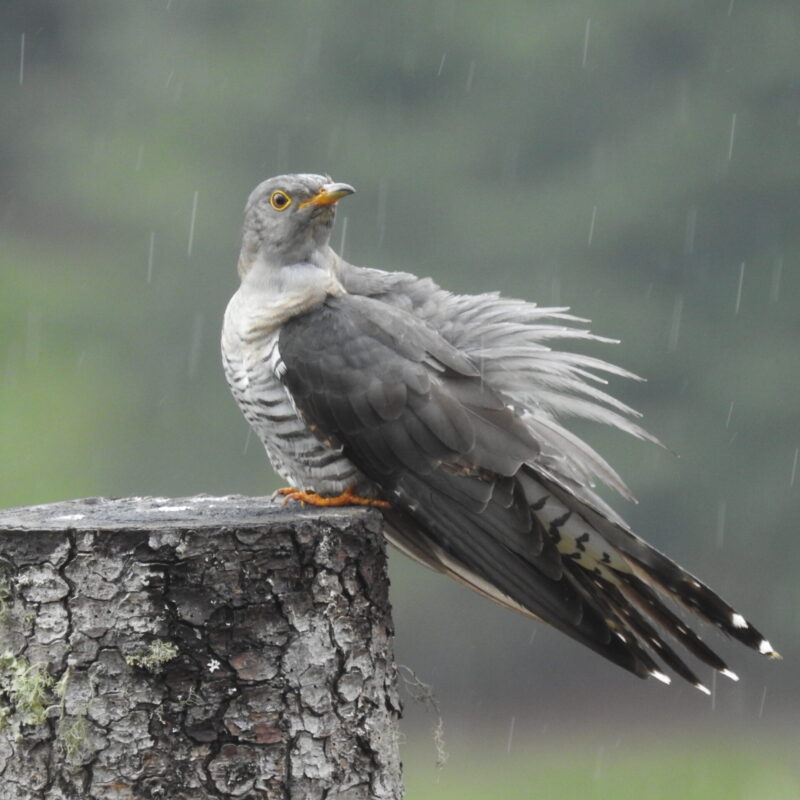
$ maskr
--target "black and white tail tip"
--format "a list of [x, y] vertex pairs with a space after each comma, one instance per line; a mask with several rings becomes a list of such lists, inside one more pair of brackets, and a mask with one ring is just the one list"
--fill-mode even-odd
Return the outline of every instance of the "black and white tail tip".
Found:
[[[782, 659], [781, 655], [775, 650], [767, 639], [762, 637], [759, 641], [757, 645], [758, 652], [772, 659]], [[735, 629], [742, 630], [746, 630], [752, 627], [742, 615], [738, 613], [733, 613], [731, 619], [732, 625]]]

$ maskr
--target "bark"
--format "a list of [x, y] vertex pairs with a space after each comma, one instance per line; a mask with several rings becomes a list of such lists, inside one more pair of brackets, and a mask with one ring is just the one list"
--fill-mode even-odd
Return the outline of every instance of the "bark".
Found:
[[398, 741], [399, 706], [392, 653], [392, 628], [380, 517], [375, 511], [299, 509], [241, 497], [179, 499], [88, 499], [0, 512], [0, 799], [202, 800], [208, 798], [319, 800], [393, 800], [402, 796]]

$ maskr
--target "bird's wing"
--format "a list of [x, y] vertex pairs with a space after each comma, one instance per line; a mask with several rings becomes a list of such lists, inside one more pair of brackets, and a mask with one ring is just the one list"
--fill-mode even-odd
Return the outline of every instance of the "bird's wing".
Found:
[[407, 310], [439, 332], [448, 342], [481, 366], [484, 380], [525, 409], [524, 421], [541, 447], [535, 465], [550, 478], [569, 485], [580, 498], [602, 508], [605, 514], [621, 524], [622, 520], [591, 489], [596, 478], [631, 500], [633, 496], [617, 472], [589, 445], [562, 425], [563, 418], [579, 417], [607, 424], [645, 440], [658, 441], [634, 421], [640, 414], [601, 389], [607, 382], [603, 374], [638, 379], [636, 375], [598, 358], [552, 348], [554, 342], [569, 340], [613, 342], [576, 326], [587, 321], [568, 314], [568, 309], [541, 307], [525, 301], [505, 298], [493, 293], [478, 295], [457, 295], [443, 289], [429, 278], [420, 278], [412, 274], [359, 267], [341, 261], [339, 279], [349, 292], [374, 298], [386, 304]]
[[387, 516], [394, 530], [405, 533], [409, 549], [418, 548], [428, 562], [482, 592], [544, 620], [618, 664], [642, 676], [654, 671], [651, 664], [608, 624], [604, 611], [563, 566], [560, 553], [530, 506], [517, 475], [522, 465], [536, 460], [540, 447], [519, 413], [484, 381], [475, 363], [422, 322], [401, 309], [365, 296], [346, 295], [330, 299], [283, 325], [278, 346], [285, 369], [281, 376], [299, 412], [319, 435], [340, 444], [345, 455], [373, 482], [393, 507]]

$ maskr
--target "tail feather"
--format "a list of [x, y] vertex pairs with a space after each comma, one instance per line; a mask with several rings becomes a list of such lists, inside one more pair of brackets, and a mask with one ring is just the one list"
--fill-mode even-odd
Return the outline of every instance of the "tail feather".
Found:
[[[611, 521], [599, 511], [585, 502], [581, 502], [579, 513], [593, 529], [599, 533], [617, 552], [625, 558], [634, 573], [646, 584], [650, 584], [678, 603], [743, 644], [770, 658], [781, 658], [767, 639], [742, 615], [735, 610], [707, 585], [622, 525]], [[546, 487], [554, 496], [567, 505], [574, 505], [575, 501], [570, 492], [552, 481], [546, 481]]]
[[719, 672], [733, 676], [727, 665], [709, 646], [704, 643], [694, 630], [687, 626], [681, 618], [667, 607], [655, 591], [637, 576], [628, 574], [619, 574], [620, 583], [619, 590], [624, 595], [644, 613], [651, 617], [677, 641], [702, 662]]
[[[630, 615], [637, 612], [614, 597], [613, 586], [603, 579], [593, 575], [583, 569], [574, 562], [570, 562], [567, 569], [586, 600], [602, 614], [615, 636], [642, 669], [639, 673], [641, 677], [654, 677], [665, 683], [670, 683], [669, 679], [659, 668], [658, 664], [642, 644], [641, 638], [661, 655], [658, 646], [653, 646], [648, 636], [642, 634], [635, 624], [631, 624]], [[665, 662], [669, 663], [668, 658], [663, 658]], [[675, 669], [680, 674], [681, 670]], [[676, 661], [680, 662], [676, 655]]]
[[608, 531], [603, 529], [603, 536], [623, 554], [643, 585], [650, 584], [682, 606], [746, 646], [772, 658], [781, 658], [761, 632], [708, 586], [653, 547], [626, 530], [617, 526], [610, 526]]

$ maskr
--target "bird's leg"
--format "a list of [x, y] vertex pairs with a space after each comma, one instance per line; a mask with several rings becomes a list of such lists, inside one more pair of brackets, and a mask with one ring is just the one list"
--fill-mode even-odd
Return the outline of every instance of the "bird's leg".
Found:
[[338, 496], [330, 497], [324, 497], [318, 494], [289, 487], [285, 487], [277, 490], [276, 494], [281, 494], [284, 498], [283, 503], [293, 500], [320, 507], [333, 507], [353, 505], [371, 506], [379, 508], [389, 508], [391, 504], [386, 501], [378, 499], [362, 497], [354, 494], [352, 489], [348, 488]]

